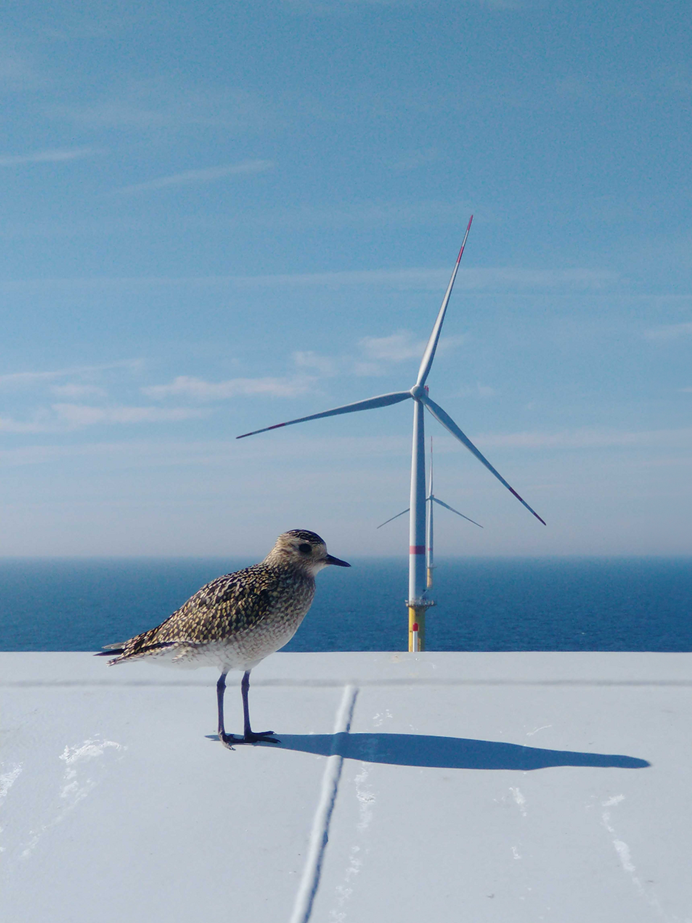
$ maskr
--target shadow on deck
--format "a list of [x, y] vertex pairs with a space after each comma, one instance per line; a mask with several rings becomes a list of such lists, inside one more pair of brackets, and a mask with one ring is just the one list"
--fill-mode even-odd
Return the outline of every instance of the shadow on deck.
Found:
[[292, 750], [329, 756], [334, 755], [361, 761], [406, 766], [486, 770], [519, 770], [524, 771], [563, 766], [638, 769], [650, 767], [649, 761], [631, 756], [543, 749], [501, 742], [438, 736], [380, 733], [344, 733], [319, 735], [280, 735], [280, 749]]

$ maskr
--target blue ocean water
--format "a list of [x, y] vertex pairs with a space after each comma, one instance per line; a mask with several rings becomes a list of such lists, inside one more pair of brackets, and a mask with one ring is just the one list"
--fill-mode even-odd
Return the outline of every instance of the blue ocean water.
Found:
[[[435, 571], [434, 608], [428, 611], [427, 650], [505, 651], [510, 650], [692, 651], [692, 559], [472, 559], [440, 559]], [[103, 644], [124, 640], [159, 623], [207, 581], [252, 562], [217, 558], [203, 559], [0, 559], [0, 651], [99, 650]], [[330, 568], [319, 575], [314, 605], [286, 651], [405, 650], [407, 645], [406, 560], [352, 560], [352, 569]]]

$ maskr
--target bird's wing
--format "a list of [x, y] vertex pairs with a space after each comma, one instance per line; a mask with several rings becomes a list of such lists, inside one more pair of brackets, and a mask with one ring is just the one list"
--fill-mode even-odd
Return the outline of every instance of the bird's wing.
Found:
[[181, 644], [192, 644], [213, 641], [235, 631], [251, 626], [261, 619], [261, 613], [265, 610], [269, 591], [266, 569], [258, 565], [217, 578], [204, 586], [158, 626], [133, 637], [126, 642], [109, 645], [98, 656], [115, 656], [111, 664], [143, 656], [157, 654]]
[[269, 608], [274, 581], [267, 568], [260, 564], [215, 579], [203, 587], [156, 629], [156, 641], [174, 640], [185, 643], [204, 643], [225, 637], [232, 633], [251, 628], [260, 621]]

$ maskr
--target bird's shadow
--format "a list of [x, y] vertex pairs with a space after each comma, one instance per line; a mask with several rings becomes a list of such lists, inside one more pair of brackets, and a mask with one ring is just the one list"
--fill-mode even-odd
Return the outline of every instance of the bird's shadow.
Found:
[[377, 733], [341, 733], [333, 734], [297, 735], [279, 734], [280, 744], [261, 743], [257, 746], [297, 751], [326, 756], [339, 755], [344, 758], [367, 762], [406, 766], [457, 769], [495, 770], [519, 770], [524, 771], [563, 766], [637, 769], [649, 767], [650, 763], [643, 759], [624, 755], [543, 749], [503, 742], [428, 735]]

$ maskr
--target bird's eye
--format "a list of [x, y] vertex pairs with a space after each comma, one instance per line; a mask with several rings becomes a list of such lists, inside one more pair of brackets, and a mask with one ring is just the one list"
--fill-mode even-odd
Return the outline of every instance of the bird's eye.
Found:
[[306, 543], [303, 543], [298, 546], [298, 550], [302, 553], [306, 554], [310, 554], [312, 550], [312, 548], [310, 544]]

